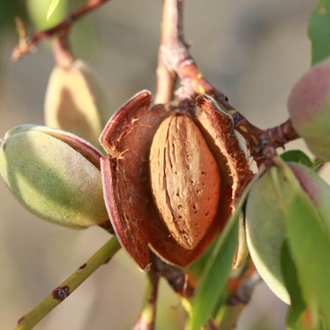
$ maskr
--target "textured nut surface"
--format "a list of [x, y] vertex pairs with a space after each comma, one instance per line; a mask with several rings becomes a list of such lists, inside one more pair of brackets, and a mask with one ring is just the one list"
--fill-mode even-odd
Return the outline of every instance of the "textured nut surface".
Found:
[[164, 120], [154, 136], [150, 153], [150, 177], [153, 196], [158, 210], [164, 222], [177, 242], [186, 249], [193, 249], [203, 238], [217, 212], [220, 193], [220, 179], [219, 170], [215, 159], [198, 127], [190, 116], [176, 113]]

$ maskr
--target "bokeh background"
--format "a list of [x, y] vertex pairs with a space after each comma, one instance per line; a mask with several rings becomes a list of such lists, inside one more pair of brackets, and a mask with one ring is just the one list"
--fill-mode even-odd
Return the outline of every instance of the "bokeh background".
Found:
[[[188, 0], [185, 5], [185, 33], [187, 41], [192, 44], [191, 51], [206, 78], [229, 97], [231, 104], [241, 111], [251, 122], [262, 128], [276, 125], [287, 119], [286, 101], [292, 85], [310, 65], [310, 43], [307, 37], [308, 20], [316, 1], [306, 0], [233, 0]], [[17, 203], [0, 179], [0, 329], [13, 329], [18, 319], [36, 305], [109, 239], [108, 234], [97, 227], [82, 231], [69, 230], [47, 223], [31, 215]], [[103, 79], [114, 111], [129, 98], [141, 89], [155, 90], [155, 78], [162, 2], [146, 0], [113, 0], [77, 23], [73, 28], [71, 42], [76, 57], [86, 60]], [[26, 21], [28, 33], [48, 24], [54, 24], [67, 10], [64, 0], [50, 23], [45, 22], [45, 12], [52, 0], [1, 0], [0, 9], [0, 137], [11, 127], [24, 123], [43, 124], [43, 102], [48, 79], [54, 64], [49, 42], [41, 44], [36, 54], [29, 55], [17, 63], [11, 62], [11, 52], [18, 40], [15, 30], [14, 16], [18, 15]], [[122, 250], [108, 265], [102, 267], [73, 294], [42, 321], [36, 328], [40, 330], [71, 329], [77, 330], [130, 329], [139, 313], [144, 287], [144, 275], [139, 272]], [[286, 306], [270, 292], [264, 283], [256, 287], [251, 301], [240, 318], [237, 329], [242, 330], [262, 329], [277, 330], [285, 329], [284, 321]], [[157, 330], [184, 329], [185, 314], [177, 296], [169, 290], [166, 283], [162, 281], [158, 304]], [[288, 149], [300, 148], [308, 152], [303, 141], [288, 144]], [[70, 9], [80, 6], [84, 1], [69, 0]], [[328, 181], [329, 170], [325, 168], [322, 174]]]

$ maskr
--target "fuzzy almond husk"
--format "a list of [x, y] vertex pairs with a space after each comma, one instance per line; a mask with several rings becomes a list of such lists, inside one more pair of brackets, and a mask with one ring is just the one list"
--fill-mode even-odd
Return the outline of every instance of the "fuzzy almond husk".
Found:
[[87, 142], [72, 134], [47, 127], [28, 125], [22, 125], [8, 131], [0, 148], [0, 173], [7, 186], [15, 197], [28, 211], [42, 219], [61, 225], [77, 229], [81, 229], [104, 223], [108, 218], [107, 212], [104, 203], [102, 191], [101, 174], [99, 168], [101, 153]]
[[98, 146], [99, 144], [98, 138], [101, 133], [103, 128], [112, 114], [108, 99], [104, 91], [94, 72], [90, 69], [86, 63], [80, 60], [75, 60], [71, 65], [63, 67], [58, 65], [52, 71], [47, 88], [45, 102], [45, 122], [47, 126], [56, 128], [73, 133], [92, 143], [93, 145]]
[[330, 125], [330, 59], [326, 59], [313, 67], [302, 76], [297, 82], [293, 88], [288, 99], [288, 109], [292, 123], [295, 129], [304, 140], [311, 151], [314, 155], [326, 161], [330, 161], [330, 134], [329, 136]]

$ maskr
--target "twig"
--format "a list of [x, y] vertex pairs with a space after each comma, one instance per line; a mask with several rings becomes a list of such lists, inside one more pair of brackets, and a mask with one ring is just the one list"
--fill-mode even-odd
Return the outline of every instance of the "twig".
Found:
[[260, 276], [257, 272], [252, 262], [250, 262], [245, 268], [238, 278], [229, 278], [227, 286], [229, 289], [229, 295], [227, 299], [227, 303], [222, 306], [219, 311], [215, 319], [215, 323], [218, 325], [220, 330], [229, 330], [234, 329], [239, 318], [243, 310], [249, 302], [251, 298], [253, 291], [255, 287], [261, 280]]
[[116, 237], [114, 237], [100, 249], [85, 263], [68, 278], [62, 283], [43, 301], [30, 312], [21, 318], [18, 322], [16, 330], [27, 330], [31, 329], [44, 317], [52, 310], [64, 300], [97, 269], [102, 265], [108, 262], [120, 248], [120, 245]]
[[53, 52], [55, 60], [57, 66], [66, 67], [70, 67], [73, 63], [75, 59], [71, 52], [69, 45], [68, 38], [67, 34], [66, 34], [53, 41]]
[[160, 277], [164, 277], [175, 292], [181, 295], [181, 296], [192, 297], [194, 293], [194, 287], [188, 282], [186, 282], [184, 273], [178, 268], [174, 266], [168, 264], [164, 262], [158, 257], [150, 251], [151, 269]]
[[146, 277], [146, 283], [144, 299], [143, 306], [140, 315], [138, 319], [134, 325], [133, 330], [155, 330], [155, 324], [156, 306], [158, 290], [159, 278], [153, 270], [151, 269], [148, 273]]
[[37, 46], [40, 41], [52, 38], [56, 36], [60, 36], [64, 33], [71, 27], [72, 23], [93, 10], [111, 0], [88, 0], [87, 3], [72, 13], [65, 19], [54, 27], [44, 31], [35, 32], [27, 38], [25, 45], [22, 45], [21, 38], [19, 45], [14, 48], [12, 55], [12, 60], [17, 61], [27, 54], [35, 50]]
[[[164, 1], [163, 6], [163, 11], [161, 27], [161, 38], [159, 52], [157, 72], [157, 84], [155, 102], [156, 104], [161, 103], [167, 103], [172, 100], [175, 83], [177, 76], [175, 72], [168, 69], [166, 65], [164, 64], [162, 56], [162, 48], [165, 47], [171, 47], [169, 46], [179, 38], [183, 43], [182, 35], [178, 35], [178, 31], [182, 31], [182, 23], [179, 18], [183, 15], [175, 16], [178, 12], [176, 10], [172, 10], [172, 3], [168, 3], [168, 1]], [[183, 3], [180, 3], [180, 11], [182, 11], [182, 7]], [[180, 23], [180, 26], [175, 25]]]
[[[190, 317], [192, 317], [192, 310], [193, 308], [191, 302], [186, 298], [182, 298], [181, 303], [182, 306], [186, 312], [189, 316]], [[205, 326], [202, 327], [202, 330], [218, 330], [217, 326], [211, 318], [209, 318], [209, 319], [205, 325]]]
[[247, 144], [252, 156], [254, 157], [258, 164], [262, 163], [266, 158], [272, 158], [276, 153], [275, 149], [282, 146], [286, 143], [299, 137], [292, 125], [290, 120], [274, 128], [263, 130], [253, 125], [240, 113], [229, 104], [226, 96], [210, 84], [199, 70], [195, 62], [189, 53], [187, 45], [183, 42], [182, 21], [182, 8], [183, 0], [165, 0], [164, 5], [171, 9], [171, 19], [167, 20], [173, 27], [168, 29], [168, 34], [167, 39], [171, 41], [161, 45], [160, 54], [159, 56], [170, 72], [176, 72], [180, 79], [182, 85], [189, 88], [198, 94], [207, 94], [214, 98], [222, 109], [232, 116], [235, 128], [246, 140]]

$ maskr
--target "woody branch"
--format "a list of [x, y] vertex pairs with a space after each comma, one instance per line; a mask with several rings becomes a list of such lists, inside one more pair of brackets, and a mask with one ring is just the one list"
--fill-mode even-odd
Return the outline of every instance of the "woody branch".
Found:
[[80, 18], [85, 15], [104, 4], [111, 0], [88, 0], [85, 5], [82, 6], [72, 13], [65, 19], [54, 27], [44, 31], [38, 31], [32, 34], [25, 40], [21, 40], [21, 33], [20, 36], [20, 41], [19, 45], [15, 47], [12, 53], [12, 60], [17, 61], [27, 54], [35, 50], [37, 47], [40, 41], [49, 39], [53, 38], [57, 36], [61, 37], [62, 35], [67, 33], [73, 23]]
[[194, 60], [189, 53], [187, 44], [184, 42], [182, 26], [183, 18], [183, 0], [164, 0], [164, 8], [162, 36], [163, 36], [160, 48], [159, 56], [161, 60], [172, 75], [177, 74], [181, 81], [181, 85], [191, 90], [197, 94], [207, 94], [214, 98], [223, 110], [232, 116], [234, 127], [245, 139], [248, 147], [252, 155], [259, 165], [266, 160], [271, 158], [276, 155], [276, 148], [284, 146], [288, 142], [299, 138], [292, 125], [290, 119], [278, 126], [269, 129], [263, 130], [253, 125], [240, 113], [235, 108], [229, 104], [228, 99], [225, 95], [210, 84], [202, 74]]

